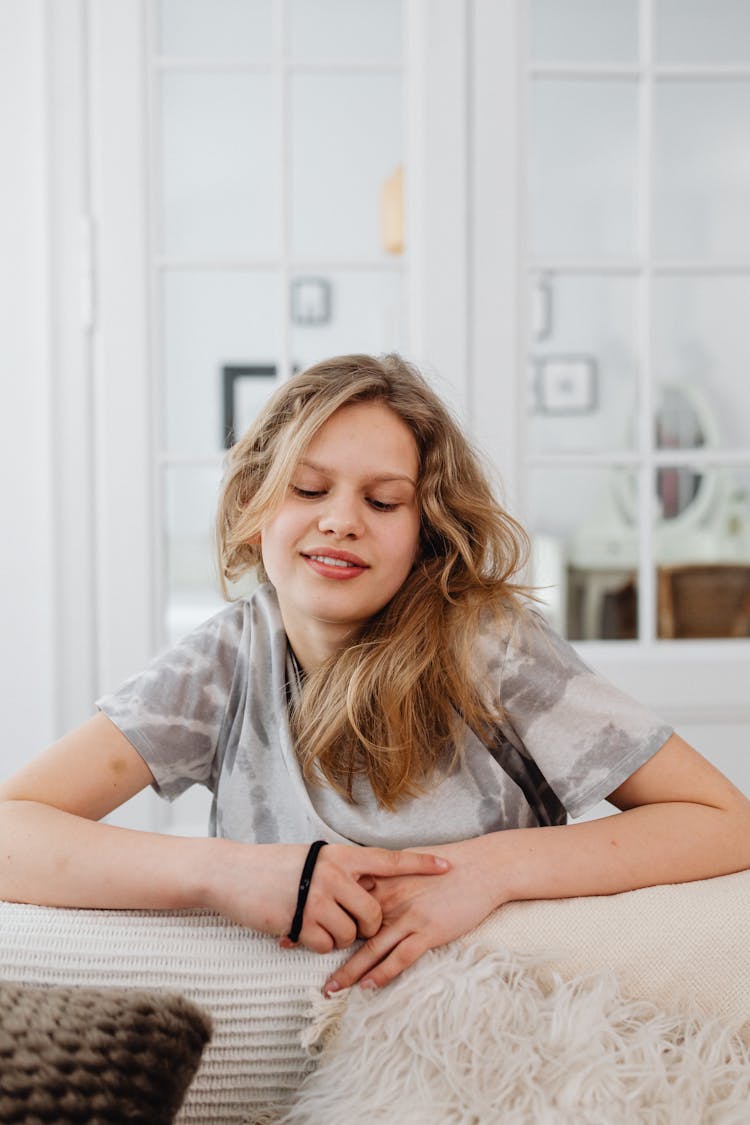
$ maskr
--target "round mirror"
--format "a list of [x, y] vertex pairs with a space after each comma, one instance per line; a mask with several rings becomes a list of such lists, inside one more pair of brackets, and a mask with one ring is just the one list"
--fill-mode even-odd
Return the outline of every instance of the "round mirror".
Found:
[[[665, 383], [660, 387], [655, 418], [655, 447], [660, 450], [684, 450], [718, 446], [718, 430], [713, 412], [707, 400], [697, 388], [689, 384]], [[715, 502], [718, 476], [714, 470], [698, 472], [687, 465], [658, 468], [656, 476], [656, 487], [660, 521], [674, 521], [693, 525], [703, 519]], [[613, 492], [620, 514], [629, 525], [635, 524], [637, 516], [635, 477], [630, 469], [615, 469], [613, 473]]]
[[[655, 444], [657, 449], [691, 449], [710, 444], [707, 440], [705, 411], [699, 411], [697, 400], [682, 387], [675, 385], [667, 385], [662, 388], [655, 421]], [[695, 501], [701, 486], [703, 476], [687, 466], [660, 468], [657, 472], [657, 494], [659, 498], [661, 518], [667, 520], [676, 518]]]

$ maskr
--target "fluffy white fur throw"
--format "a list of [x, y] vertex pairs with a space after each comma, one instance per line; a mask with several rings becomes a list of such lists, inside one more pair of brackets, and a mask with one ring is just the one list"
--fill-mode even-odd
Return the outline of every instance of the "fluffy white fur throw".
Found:
[[318, 1023], [308, 1035], [309, 1046], [320, 1051], [318, 1067], [303, 1083], [292, 1110], [281, 1119], [285, 1125], [349, 1125], [354, 1120], [403, 1125], [611, 1125], [746, 1125], [750, 1118], [750, 1050], [737, 1033], [740, 1024], [699, 1013], [668, 1012], [648, 1001], [624, 998], [613, 973], [599, 972], [566, 981], [556, 974], [552, 980], [539, 959], [511, 951], [454, 945], [428, 954], [383, 992], [367, 993], [355, 988], [329, 1001], [316, 1000]]

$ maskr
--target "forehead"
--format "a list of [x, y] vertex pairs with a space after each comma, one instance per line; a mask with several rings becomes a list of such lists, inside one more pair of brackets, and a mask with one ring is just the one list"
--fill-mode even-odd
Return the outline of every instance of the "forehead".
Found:
[[378, 401], [366, 401], [341, 407], [324, 423], [310, 441], [301, 458], [301, 463], [312, 464], [322, 468], [334, 468], [338, 465], [357, 465], [371, 473], [405, 475], [416, 483], [419, 467], [419, 457], [415, 439], [408, 425], [385, 403]]

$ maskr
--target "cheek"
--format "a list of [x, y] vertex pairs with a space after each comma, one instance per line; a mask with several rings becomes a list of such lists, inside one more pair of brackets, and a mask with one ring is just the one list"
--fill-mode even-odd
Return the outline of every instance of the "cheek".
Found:
[[406, 538], [408, 546], [404, 553], [408, 556], [409, 570], [417, 563], [421, 555], [421, 543], [420, 524], [418, 520], [410, 524]]
[[274, 554], [288, 550], [294, 547], [301, 533], [298, 513], [286, 510], [282, 507], [274, 516], [266, 521], [258, 533], [256, 542], [265, 553]]

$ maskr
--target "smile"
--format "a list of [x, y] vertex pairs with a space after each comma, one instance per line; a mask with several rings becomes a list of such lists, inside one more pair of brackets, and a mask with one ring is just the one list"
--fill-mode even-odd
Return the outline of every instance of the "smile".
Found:
[[302, 556], [308, 566], [314, 570], [320, 577], [331, 579], [352, 579], [365, 573], [370, 566], [357, 556], [336, 550], [330, 554], [326, 552], [303, 552]]
[[358, 566], [361, 564], [356, 564], [343, 559], [322, 555], [308, 555], [306, 557], [324, 564], [340, 567], [347, 567]]

